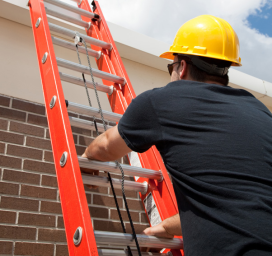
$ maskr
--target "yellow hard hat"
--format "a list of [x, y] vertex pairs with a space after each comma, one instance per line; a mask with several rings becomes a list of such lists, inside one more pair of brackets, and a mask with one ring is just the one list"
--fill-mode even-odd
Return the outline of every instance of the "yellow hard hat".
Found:
[[199, 56], [217, 59], [221, 60], [230, 61], [232, 66], [241, 66], [241, 59], [239, 56], [239, 40], [237, 35], [229, 23], [224, 20], [220, 18], [215, 17], [211, 15], [201, 15], [187, 22], [181, 26], [177, 33], [172, 46], [170, 47], [169, 51], [164, 53], [160, 55], [161, 58], [174, 59], [174, 53], [181, 54]]

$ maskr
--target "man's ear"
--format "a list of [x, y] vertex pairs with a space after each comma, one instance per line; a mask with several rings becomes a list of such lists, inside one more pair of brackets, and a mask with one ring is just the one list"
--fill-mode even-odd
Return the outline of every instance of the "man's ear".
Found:
[[180, 64], [179, 73], [180, 79], [186, 80], [188, 71], [188, 66], [186, 62], [187, 61], [182, 60]]

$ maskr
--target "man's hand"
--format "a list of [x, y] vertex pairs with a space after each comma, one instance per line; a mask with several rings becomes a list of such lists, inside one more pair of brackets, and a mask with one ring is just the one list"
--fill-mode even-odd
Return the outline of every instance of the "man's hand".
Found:
[[[172, 238], [175, 236], [181, 236], [182, 234], [179, 214], [177, 214], [173, 216], [167, 219], [166, 219], [159, 224], [155, 226], [147, 228], [143, 231], [143, 234], [150, 236], [154, 236], [164, 238]], [[159, 250], [154, 248], [153, 249], [147, 248], [141, 248], [142, 251], [146, 251], [147, 252], [151, 251], [154, 252], [159, 252]]]
[[153, 227], [146, 228], [143, 232], [143, 234], [150, 236], [155, 236], [163, 238], [172, 238], [175, 236], [173, 235], [168, 233], [164, 226], [163, 226], [162, 223], [159, 224]]
[[[82, 168], [82, 166], [80, 169], [82, 173], [87, 173], [91, 175], [97, 175], [97, 176], [99, 175], [99, 171], [97, 170], [90, 169], [86, 168]], [[90, 189], [96, 189], [97, 187], [98, 186], [92, 185], [85, 185]], [[84, 153], [83, 152], [82, 157], [87, 158], [86, 154]]]

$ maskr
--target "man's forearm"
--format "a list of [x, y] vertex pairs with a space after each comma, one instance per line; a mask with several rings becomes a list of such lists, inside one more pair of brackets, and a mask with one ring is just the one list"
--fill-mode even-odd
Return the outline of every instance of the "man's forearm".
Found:
[[83, 156], [93, 160], [104, 161], [111, 161], [116, 160], [122, 157], [128, 153], [132, 150], [129, 148], [121, 137], [118, 131], [117, 126], [111, 128], [99, 136], [87, 147]]

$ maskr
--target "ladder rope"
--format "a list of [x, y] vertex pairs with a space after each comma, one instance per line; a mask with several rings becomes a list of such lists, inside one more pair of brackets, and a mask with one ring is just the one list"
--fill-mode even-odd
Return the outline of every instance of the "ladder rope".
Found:
[[[124, 173], [123, 169], [118, 161], [115, 161], [116, 165], [120, 170], [121, 171], [122, 181], [121, 185], [123, 198], [128, 216], [133, 235], [133, 237], [135, 241], [138, 253], [139, 256], [141, 256], [141, 252], [134, 226], [130, 213], [127, 202], [125, 193], [124, 184]], [[89, 67], [92, 80], [99, 109], [99, 110], [104, 128], [105, 132], [107, 130], [99, 98], [97, 90], [92, 71], [92, 69], [89, 57], [86, 43], [84, 39], [79, 36], [78, 32], [74, 35], [79, 37], [79, 41], [83, 43], [85, 48]], [[110, 173], [108, 171], [108, 175], [116, 206], [121, 223], [122, 227], [124, 233], [126, 233], [125, 225], [124, 225], [120, 210], [116, 196], [111, 177]], [[87, 86], [85, 80], [84, 74], [82, 74], [87, 95], [90, 106], [91, 106], [91, 102]], [[81, 63], [80, 58], [78, 50], [78, 46], [76, 43], [76, 47], [78, 58], [81, 65]], [[95, 128], [98, 136], [99, 134], [97, 127], [96, 120], [94, 119]], [[129, 246], [127, 246], [128, 250], [130, 256], [132, 256], [132, 254], [131, 250]]]

